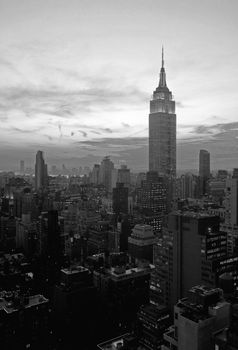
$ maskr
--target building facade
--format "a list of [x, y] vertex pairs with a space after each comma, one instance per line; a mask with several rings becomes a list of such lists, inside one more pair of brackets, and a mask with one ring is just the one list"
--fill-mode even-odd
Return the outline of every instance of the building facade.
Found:
[[163, 50], [162, 52], [162, 66], [160, 72], [160, 78], [159, 85], [153, 93], [152, 99], [150, 102], [149, 127], [149, 171], [157, 171], [162, 176], [176, 176], [176, 124], [175, 103], [171, 92], [168, 88], [166, 82], [166, 75], [164, 67], [164, 63]]

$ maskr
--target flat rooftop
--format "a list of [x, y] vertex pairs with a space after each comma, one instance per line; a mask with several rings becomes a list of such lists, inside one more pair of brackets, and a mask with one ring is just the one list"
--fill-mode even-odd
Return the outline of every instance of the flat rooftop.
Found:
[[119, 348], [119, 346], [124, 344], [124, 341], [125, 337], [129, 336], [129, 333], [127, 333], [120, 336], [109, 340], [104, 342], [97, 345], [98, 348], [102, 350], [115, 350]]
[[208, 212], [204, 212], [198, 211], [200, 212], [192, 211], [188, 211], [190, 210], [185, 211], [177, 210], [178, 211], [173, 211], [172, 214], [177, 215], [189, 217], [194, 218], [204, 218], [213, 217], [217, 217], [217, 215], [206, 213]]
[[155, 267], [155, 266], [151, 264], [147, 264], [149, 265], [145, 267], [137, 267], [124, 270], [122, 268], [121, 272], [116, 268], [112, 268], [106, 271], [108, 275], [109, 275], [115, 280], [125, 279], [130, 278], [137, 275], [142, 275], [150, 273]]
[[[9, 301], [4, 298], [5, 297], [0, 297], [0, 311], [3, 310], [8, 314], [10, 314], [18, 311], [22, 306], [19, 305], [19, 307], [15, 305], [14, 304], [14, 298], [12, 297]], [[28, 299], [28, 303], [24, 304], [23, 303], [23, 308], [26, 309], [43, 304], [48, 303], [48, 299], [46, 298], [42, 295], [38, 294], [39, 295], [29, 296]]]
[[71, 266], [73, 267], [61, 269], [61, 273], [62, 272], [67, 275], [71, 275], [81, 273], [79, 272], [84, 272], [88, 271], [88, 269], [82, 266]]

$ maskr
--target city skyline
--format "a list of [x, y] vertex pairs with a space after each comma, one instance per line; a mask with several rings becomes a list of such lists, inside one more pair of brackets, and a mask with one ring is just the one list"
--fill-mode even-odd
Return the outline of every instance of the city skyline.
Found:
[[236, 0], [203, 0], [199, 2], [192, 0], [95, 0], [0, 0], [0, 213], [0, 328], [1, 350], [22, 349], [75, 350], [75, 346], [84, 350], [192, 350], [238, 350], [238, 123], [237, 114], [238, 50], [234, 43], [238, 32], [236, 15], [238, 8]]
[[[109, 153], [119, 163], [125, 161], [132, 168], [138, 170], [147, 169], [148, 120], [149, 102], [154, 88], [158, 85], [161, 47], [164, 43], [169, 86], [176, 96], [178, 136], [178, 169], [198, 168], [198, 147], [208, 149], [211, 154], [211, 166], [233, 168], [237, 146], [238, 126], [236, 115], [237, 107], [237, 71], [236, 60], [238, 52], [233, 40], [237, 37], [236, 13], [237, 3], [231, 0], [228, 7], [224, 1], [197, 2], [193, 1], [170, 2], [174, 6], [160, 1], [130, 1], [123, 5], [115, 2], [101, 1], [94, 4], [84, 1], [44, 1], [40, 4], [35, 1], [1, 1], [1, 51], [0, 114], [1, 126], [0, 137], [1, 149], [0, 153], [1, 169], [16, 168], [20, 159], [33, 162], [35, 151], [42, 148], [51, 164], [82, 162], [91, 165]], [[143, 157], [144, 165], [138, 160]]]

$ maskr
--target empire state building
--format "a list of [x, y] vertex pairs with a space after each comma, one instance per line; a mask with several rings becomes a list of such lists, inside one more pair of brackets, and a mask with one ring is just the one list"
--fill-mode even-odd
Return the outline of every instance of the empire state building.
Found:
[[176, 176], [176, 124], [175, 103], [171, 92], [168, 88], [166, 82], [166, 75], [164, 67], [164, 59], [163, 48], [162, 51], [162, 66], [160, 72], [160, 78], [158, 86], [153, 93], [152, 99], [150, 102], [149, 127], [149, 171], [157, 171], [160, 176], [167, 176], [171, 177]]

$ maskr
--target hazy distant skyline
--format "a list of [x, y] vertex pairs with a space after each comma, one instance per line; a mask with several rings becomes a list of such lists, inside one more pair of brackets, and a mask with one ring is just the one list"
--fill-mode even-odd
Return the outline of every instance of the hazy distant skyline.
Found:
[[[165, 65], [168, 86], [173, 93], [177, 104], [178, 139], [184, 144], [190, 143], [193, 150], [206, 147], [216, 150], [215, 143], [221, 148], [225, 145], [221, 134], [227, 133], [226, 123], [237, 122], [238, 98], [238, 50], [237, 39], [238, 29], [237, 18], [238, 4], [236, 0], [224, 1], [207, 0], [198, 2], [191, 0], [184, 1], [136, 0], [119, 1], [107, 0], [88, 1], [76, 0], [0, 0], [0, 124], [0, 169], [16, 165], [18, 159], [32, 159], [38, 149], [42, 149], [53, 163], [73, 159], [99, 157], [110, 154], [120, 161], [134, 162], [135, 153], [145, 149], [148, 132], [149, 101], [153, 91], [158, 84], [161, 61], [161, 46], [165, 46]], [[232, 147], [232, 152], [237, 154], [237, 125], [229, 124], [229, 135], [225, 143], [226, 147]], [[178, 155], [178, 169], [187, 160], [195, 156], [179, 151], [183, 156]], [[228, 164], [226, 156], [224, 166], [233, 167], [233, 157]], [[232, 146], [228, 143], [232, 133]]]

